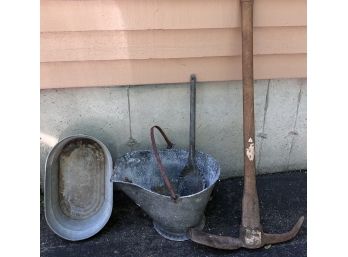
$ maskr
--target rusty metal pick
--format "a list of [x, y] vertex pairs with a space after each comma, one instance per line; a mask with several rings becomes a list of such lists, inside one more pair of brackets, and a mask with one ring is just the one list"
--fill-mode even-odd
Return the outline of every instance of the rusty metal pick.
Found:
[[215, 248], [232, 250], [237, 249], [242, 247], [252, 249], [256, 249], [268, 244], [280, 243], [294, 238], [299, 231], [304, 221], [304, 216], [300, 217], [298, 221], [290, 231], [282, 234], [272, 234], [264, 233], [260, 222], [259, 201], [256, 186], [255, 163], [255, 133], [254, 114], [253, 55], [253, 0], [240, 0], [241, 5], [242, 43], [242, 59], [243, 81], [243, 120], [244, 154], [244, 184], [242, 206], [242, 223], [240, 227], [240, 234], [239, 238], [235, 238], [226, 236], [221, 236], [209, 234], [196, 229], [190, 229], [187, 236], [194, 242]]

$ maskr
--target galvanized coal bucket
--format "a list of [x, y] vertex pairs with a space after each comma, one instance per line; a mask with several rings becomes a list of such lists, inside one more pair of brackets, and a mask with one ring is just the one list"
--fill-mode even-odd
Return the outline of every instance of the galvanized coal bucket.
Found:
[[[188, 239], [187, 234], [188, 229], [193, 227], [203, 229], [205, 220], [204, 211], [214, 186], [220, 175], [220, 167], [217, 161], [211, 156], [205, 153], [196, 151], [195, 161], [200, 174], [204, 182], [204, 186], [202, 190], [191, 195], [181, 196], [177, 195], [174, 188], [177, 188], [180, 173], [184, 168], [187, 163], [189, 151], [181, 149], [175, 149], [160, 127], [155, 126], [151, 128], [152, 150], [135, 151], [128, 153], [117, 160], [113, 172], [112, 181], [152, 218], [154, 227], [159, 234], [168, 239], [178, 241], [183, 241]], [[155, 128], [159, 130], [167, 143], [167, 149], [158, 151], [154, 139], [153, 133]]]

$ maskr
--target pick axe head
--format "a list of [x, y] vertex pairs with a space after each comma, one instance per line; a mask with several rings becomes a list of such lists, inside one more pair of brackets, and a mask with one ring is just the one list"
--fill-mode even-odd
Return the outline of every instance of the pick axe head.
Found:
[[242, 248], [255, 249], [260, 248], [266, 245], [274, 244], [284, 242], [292, 239], [296, 236], [300, 229], [304, 221], [304, 217], [302, 215], [290, 231], [280, 234], [272, 234], [264, 233], [262, 228], [254, 228], [240, 227], [240, 237], [238, 238], [223, 236], [213, 235], [202, 231], [197, 229], [190, 229], [188, 233], [188, 237], [193, 241], [199, 244], [205, 245], [211, 247], [220, 249], [231, 250]]

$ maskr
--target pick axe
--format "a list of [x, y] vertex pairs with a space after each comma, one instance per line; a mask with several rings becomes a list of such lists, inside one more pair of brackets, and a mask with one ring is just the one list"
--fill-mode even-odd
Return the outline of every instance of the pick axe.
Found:
[[272, 234], [264, 233], [260, 222], [259, 201], [256, 186], [255, 163], [255, 132], [254, 115], [253, 56], [253, 0], [240, 0], [241, 6], [242, 45], [242, 60], [243, 82], [243, 123], [244, 145], [244, 184], [242, 204], [242, 219], [240, 229], [240, 234], [239, 238], [235, 238], [231, 237], [214, 235], [192, 228], [188, 232], [188, 237], [193, 241], [200, 244], [216, 248], [232, 250], [237, 249], [242, 247], [252, 249], [260, 248], [265, 245], [279, 243], [290, 240], [296, 236], [302, 225], [304, 220], [302, 215], [290, 231], [282, 234]]

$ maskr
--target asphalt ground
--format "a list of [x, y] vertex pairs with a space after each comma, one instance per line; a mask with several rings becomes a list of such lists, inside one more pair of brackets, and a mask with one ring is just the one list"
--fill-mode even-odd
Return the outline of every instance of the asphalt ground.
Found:
[[[40, 230], [40, 249], [42, 257], [70, 257], [86, 256], [99, 257], [103, 256], [142, 257], [218, 256], [265, 256], [298, 257], [307, 256], [307, 224], [306, 220], [307, 204], [307, 176], [306, 171], [283, 172], [257, 176], [257, 185], [260, 202], [261, 220], [264, 231], [270, 233], [279, 233], [288, 231], [301, 215], [305, 215], [304, 224], [296, 238], [291, 241], [254, 250], [241, 249], [232, 251], [212, 249], [189, 241], [177, 242], [168, 240], [160, 236], [154, 229], [150, 217], [121, 191], [114, 191], [113, 211], [109, 221], [101, 231], [91, 238], [76, 242], [71, 242], [63, 239], [52, 232], [48, 226], [44, 217], [43, 203], [41, 199]], [[216, 234], [230, 236], [238, 236], [241, 213], [242, 187], [243, 177], [224, 180], [217, 184], [205, 211], [206, 219], [205, 231]]]

